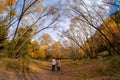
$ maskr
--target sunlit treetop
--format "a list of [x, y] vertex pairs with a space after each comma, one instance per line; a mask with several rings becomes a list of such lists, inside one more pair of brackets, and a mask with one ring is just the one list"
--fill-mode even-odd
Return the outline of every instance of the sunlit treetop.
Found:
[[14, 5], [15, 4], [15, 0], [6, 0], [6, 3], [10, 6]]
[[15, 0], [0, 0], [0, 14], [4, 14], [4, 12], [9, 10], [11, 6], [12, 7], [15, 3]]

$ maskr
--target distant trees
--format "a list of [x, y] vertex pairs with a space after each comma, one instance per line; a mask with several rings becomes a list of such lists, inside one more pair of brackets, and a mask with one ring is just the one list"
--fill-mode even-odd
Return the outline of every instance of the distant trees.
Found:
[[45, 33], [43, 33], [40, 38], [41, 39], [40, 42], [40, 49], [42, 51], [40, 51], [42, 55], [43, 53], [44, 59], [50, 58], [51, 54], [49, 53], [49, 49], [51, 49], [52, 41], [53, 41], [51, 36], [49, 34]]
[[52, 56], [60, 58], [63, 58], [63, 55], [66, 53], [63, 53], [63, 51], [62, 46], [60, 42], [54, 41], [51, 47], [52, 47]]

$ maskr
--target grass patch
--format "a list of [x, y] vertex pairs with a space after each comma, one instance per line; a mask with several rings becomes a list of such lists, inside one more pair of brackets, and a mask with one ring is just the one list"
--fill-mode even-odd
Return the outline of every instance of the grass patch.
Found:
[[50, 70], [51, 68], [51, 64], [50, 63], [45, 61], [44, 63], [44, 61], [40, 61], [31, 59], [27, 60], [29, 59], [20, 59], [22, 58], [17, 59], [5, 58], [1, 58], [0, 61], [0, 70], [14, 72], [23, 72], [24, 68], [25, 69], [30, 72], [32, 71], [33, 72], [38, 72], [42, 70], [42, 69], [46, 70]]
[[6, 67], [5, 65], [6, 70], [19, 72], [22, 71], [22, 65], [18, 60], [12, 59], [13, 60], [6, 61]]
[[49, 62], [45, 61], [32, 60], [30, 64], [30, 67], [33, 71], [38, 72], [43, 69], [44, 70], [50, 70], [51, 68], [51, 64]]
[[[21, 59], [17, 59], [5, 58], [1, 58], [0, 63], [0, 70], [8, 71], [13, 72], [23, 72], [23, 68], [27, 69], [28, 70], [29, 70], [29, 66], [28, 62], [23, 60]], [[22, 62], [24, 61], [24, 63]]]
[[120, 75], [119, 77], [120, 73], [120, 56], [114, 55], [110, 57], [103, 61], [106, 61], [104, 62], [104, 66], [100, 67], [101, 68], [96, 69], [96, 74], [98, 74], [104, 76], [111, 76], [111, 79], [108, 80], [116, 80], [120, 79]]

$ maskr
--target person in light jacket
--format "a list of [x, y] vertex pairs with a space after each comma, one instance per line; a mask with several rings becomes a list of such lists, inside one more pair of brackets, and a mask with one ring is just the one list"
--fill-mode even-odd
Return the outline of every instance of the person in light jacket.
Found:
[[56, 61], [54, 57], [52, 59], [52, 72], [54, 72], [55, 71]]

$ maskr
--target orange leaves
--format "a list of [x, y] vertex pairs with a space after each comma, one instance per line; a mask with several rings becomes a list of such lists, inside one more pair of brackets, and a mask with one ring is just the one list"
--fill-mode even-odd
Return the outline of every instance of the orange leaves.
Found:
[[6, 0], [6, 3], [10, 6], [14, 5], [15, 1], [16, 0]]
[[0, 8], [5, 6], [5, 4], [2, 0], [0, 3]]
[[[1, 0], [0, 3], [0, 14], [4, 14], [4, 12], [9, 10], [9, 7], [10, 6], [13, 6], [15, 4], [15, 0]], [[15, 16], [15, 9], [14, 9], [11, 11], [13, 16], [14, 14]], [[9, 5], [9, 6], [8, 6], [8, 5]]]
[[3, 1], [1, 1], [0, 4], [0, 14], [3, 14], [4, 13], [3, 10], [5, 6], [5, 2]]

